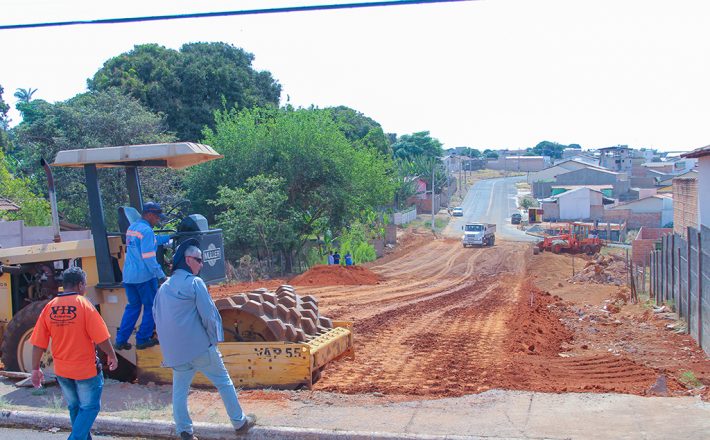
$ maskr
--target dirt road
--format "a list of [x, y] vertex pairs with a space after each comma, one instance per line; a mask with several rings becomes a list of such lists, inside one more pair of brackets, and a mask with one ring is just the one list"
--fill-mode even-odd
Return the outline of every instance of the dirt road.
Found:
[[[542, 256], [535, 264], [527, 243], [500, 241], [492, 248], [462, 248], [458, 240], [445, 238], [433, 240], [429, 232], [411, 236], [395, 254], [377, 262], [369, 269], [384, 278], [378, 285], [313, 287], [296, 286], [299, 294], [312, 294], [319, 298], [322, 313], [332, 318], [355, 321], [356, 360], [330, 364], [314, 389], [352, 394], [376, 392], [391, 395], [433, 397], [465, 395], [495, 388], [542, 391], [618, 392], [645, 395], [654, 393], [653, 385], [661, 378], [661, 395], [685, 393], [685, 387], [676, 379], [681, 375], [683, 359], [679, 358], [674, 367], [628, 353], [607, 349], [617, 334], [611, 330], [626, 328], [620, 324], [600, 319], [579, 331], [604, 334], [610, 344], [596, 343], [580, 348], [582, 338], [576, 332], [577, 311], [574, 304], [540, 290], [536, 283], [535, 268], [545, 261], [552, 261], [546, 272], [557, 278], [555, 268], [564, 256]], [[577, 295], [589, 293], [590, 300], [599, 291], [610, 297], [619, 287], [590, 285], [576, 287]], [[688, 349], [701, 376], [710, 371], [702, 353]], [[662, 334], [647, 339], [648, 343], [667, 337]], [[631, 318], [628, 323], [631, 328], [639, 324]], [[682, 345], [690, 347], [693, 341], [683, 341]]]

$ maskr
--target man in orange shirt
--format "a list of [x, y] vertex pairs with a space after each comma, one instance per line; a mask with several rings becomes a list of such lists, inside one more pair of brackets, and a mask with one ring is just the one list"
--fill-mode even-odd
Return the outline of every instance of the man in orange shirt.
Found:
[[110, 342], [110, 335], [105, 323], [96, 309], [84, 296], [86, 289], [86, 275], [80, 267], [72, 267], [63, 272], [63, 290], [43, 308], [30, 340], [33, 345], [32, 372], [32, 382], [35, 387], [40, 388], [44, 375], [40, 368], [40, 361], [51, 340], [56, 377], [69, 408], [72, 430], [68, 440], [84, 440], [91, 439], [90, 430], [100, 410], [101, 396], [104, 382], [101, 364], [97, 356], [96, 345], [107, 355], [109, 370], [115, 370], [118, 364], [116, 355]]

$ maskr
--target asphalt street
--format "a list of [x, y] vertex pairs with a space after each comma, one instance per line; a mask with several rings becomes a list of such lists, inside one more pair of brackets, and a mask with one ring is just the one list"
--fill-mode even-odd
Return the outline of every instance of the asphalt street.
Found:
[[536, 239], [519, 230], [510, 223], [510, 216], [517, 211], [517, 190], [515, 184], [525, 180], [525, 176], [516, 176], [503, 178], [479, 180], [468, 190], [462, 205], [465, 214], [461, 217], [453, 217], [444, 233], [449, 236], [460, 236], [463, 224], [474, 222], [491, 223], [496, 224], [496, 238], [514, 241], [536, 241]]

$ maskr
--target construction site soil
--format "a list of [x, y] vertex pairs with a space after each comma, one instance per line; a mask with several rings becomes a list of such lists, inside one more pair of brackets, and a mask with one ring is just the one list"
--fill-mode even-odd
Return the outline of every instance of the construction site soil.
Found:
[[[356, 361], [344, 360], [328, 365], [314, 390], [346, 394], [358, 400], [367, 395], [386, 396], [392, 401], [457, 396], [497, 389], [555, 392], [608, 392], [666, 396], [698, 394], [707, 400], [710, 396], [710, 360], [667, 311], [648, 304], [628, 304], [628, 289], [616, 285], [619, 278], [625, 279], [612, 259], [604, 266], [587, 257], [543, 253], [533, 256], [531, 244], [501, 241], [491, 248], [462, 248], [458, 240], [433, 237], [430, 232], [410, 232], [401, 238], [397, 251], [365, 267], [343, 268], [320, 266], [290, 281], [300, 295], [316, 295], [322, 315], [354, 322]], [[285, 280], [222, 286], [211, 291], [217, 297], [261, 287], [274, 287]], [[613, 266], [613, 276], [602, 278], [594, 268]], [[576, 272], [591, 267], [589, 280], [572, 276], [574, 263]], [[248, 391], [245, 398], [260, 400]]]

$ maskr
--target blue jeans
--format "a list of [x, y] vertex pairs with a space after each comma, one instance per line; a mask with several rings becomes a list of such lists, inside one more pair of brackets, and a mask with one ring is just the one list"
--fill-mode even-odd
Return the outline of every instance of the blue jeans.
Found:
[[91, 440], [90, 430], [100, 410], [101, 404], [101, 398], [104, 382], [103, 373], [99, 373], [93, 378], [82, 380], [71, 379], [57, 376], [57, 380], [61, 388], [64, 397], [67, 402], [71, 420], [72, 430], [68, 440]]
[[143, 315], [140, 326], [136, 334], [136, 342], [140, 344], [145, 342], [153, 336], [155, 326], [152, 311], [153, 304], [158, 288], [158, 279], [153, 279], [139, 284], [131, 284], [123, 283], [128, 301], [124, 311], [120, 326], [117, 332], [116, 342], [120, 344], [128, 342], [129, 337], [132, 333], [142, 309], [143, 309]]
[[173, 372], [173, 394], [172, 398], [173, 412], [177, 433], [185, 432], [193, 433], [192, 421], [189, 415], [187, 401], [190, 385], [196, 372], [201, 372], [212, 382], [219, 392], [233, 426], [238, 429], [245, 423], [246, 419], [238, 401], [237, 394], [232, 381], [223, 363], [221, 354], [216, 346], [211, 346], [206, 352], [189, 362], [172, 368]]

